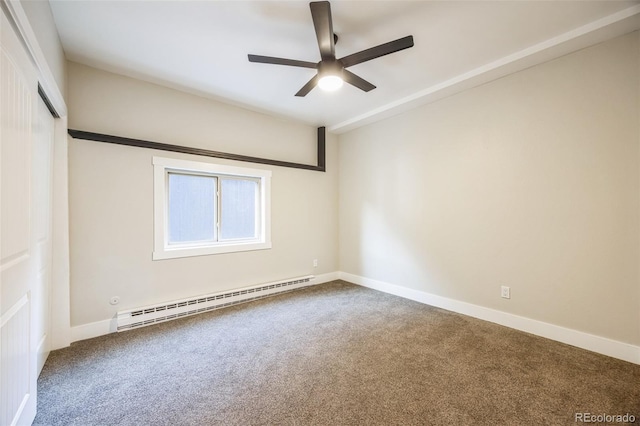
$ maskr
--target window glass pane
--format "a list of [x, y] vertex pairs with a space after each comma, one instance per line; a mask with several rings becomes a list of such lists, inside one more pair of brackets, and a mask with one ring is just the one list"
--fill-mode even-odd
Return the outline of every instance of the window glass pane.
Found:
[[221, 181], [221, 238], [226, 240], [233, 239], [256, 238], [256, 201], [258, 193], [258, 183], [252, 180], [234, 179], [223, 179]]
[[215, 241], [216, 206], [215, 202], [216, 194], [216, 178], [209, 176], [200, 176], [169, 173], [169, 198], [168, 213], [169, 243], [176, 243], [210, 241]]

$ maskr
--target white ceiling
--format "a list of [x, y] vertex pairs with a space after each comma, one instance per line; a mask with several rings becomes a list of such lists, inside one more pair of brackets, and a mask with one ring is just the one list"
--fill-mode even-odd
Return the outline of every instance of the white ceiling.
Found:
[[304, 98], [293, 96], [316, 72], [310, 69], [251, 63], [246, 59], [249, 53], [315, 62], [320, 59], [308, 1], [83, 1], [51, 0], [51, 5], [64, 50], [69, 60], [273, 114], [327, 127], [334, 132], [341, 132], [581, 48], [640, 28], [640, 1], [332, 1], [333, 25], [339, 39], [335, 54], [340, 57], [408, 35], [414, 35], [415, 47], [354, 66], [349, 69], [378, 87], [368, 94], [348, 85], [333, 93], [323, 92], [317, 88]]

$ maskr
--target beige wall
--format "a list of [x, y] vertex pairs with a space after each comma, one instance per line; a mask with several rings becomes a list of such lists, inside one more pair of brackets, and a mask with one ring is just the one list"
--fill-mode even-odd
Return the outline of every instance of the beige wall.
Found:
[[[327, 173], [235, 162], [72, 139], [69, 148], [71, 259], [71, 299], [72, 327], [112, 318], [117, 310], [230, 289], [303, 275], [337, 271], [337, 144], [334, 135], [327, 135]], [[255, 156], [313, 164], [316, 160], [316, 128], [279, 119], [69, 62], [69, 128]], [[153, 246], [153, 170], [151, 160], [154, 155], [272, 170], [272, 249], [257, 251], [157, 261], [151, 261]], [[121, 302], [116, 308], [108, 304], [110, 296], [120, 296]], [[312, 268], [313, 259], [319, 259], [319, 268]]]
[[[640, 344], [639, 216], [640, 74], [639, 36], [636, 32], [534, 67], [412, 111], [339, 136], [340, 184], [340, 269], [345, 272], [527, 317], [628, 343]], [[512, 300], [500, 299], [500, 285], [511, 286]]]

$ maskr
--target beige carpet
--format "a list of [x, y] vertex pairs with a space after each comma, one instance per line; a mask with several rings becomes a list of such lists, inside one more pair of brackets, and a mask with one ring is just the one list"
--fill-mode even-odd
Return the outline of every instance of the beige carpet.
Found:
[[618, 360], [464, 316], [338, 281], [172, 322], [75, 343], [71, 347], [51, 353], [39, 380], [37, 425], [461, 425], [534, 425], [575, 424], [575, 413], [634, 415], [640, 423], [640, 366]]

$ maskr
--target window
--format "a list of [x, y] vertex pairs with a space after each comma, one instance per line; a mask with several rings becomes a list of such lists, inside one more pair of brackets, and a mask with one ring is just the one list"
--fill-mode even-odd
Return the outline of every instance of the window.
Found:
[[264, 249], [271, 248], [270, 235], [270, 171], [164, 158], [154, 157], [154, 249], [153, 260]]

